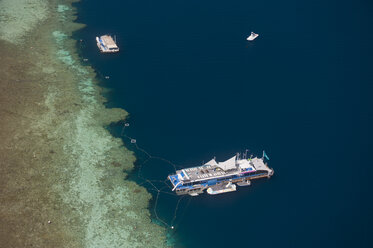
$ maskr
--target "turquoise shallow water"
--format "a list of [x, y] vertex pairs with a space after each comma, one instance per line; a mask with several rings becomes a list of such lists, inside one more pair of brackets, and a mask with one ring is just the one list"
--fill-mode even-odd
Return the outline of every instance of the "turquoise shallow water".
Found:
[[[371, 184], [372, 164], [371, 159], [373, 114], [370, 95], [373, 76], [371, 70], [373, 34], [369, 31], [373, 23], [372, 15], [373, 5], [366, 1], [305, 1], [200, 1], [126, 1], [113, 0], [104, 5], [98, 0], [78, 2], [79, 21], [88, 24], [86, 28], [75, 34], [77, 39], [83, 39], [80, 51], [98, 71], [105, 86], [112, 90], [105, 93], [110, 107], [122, 107], [130, 113], [130, 126], [125, 133], [136, 138], [139, 145], [152, 154], [166, 158], [179, 164], [199, 164], [215, 155], [220, 161], [248, 148], [258, 156], [264, 148], [271, 159], [270, 164], [275, 170], [275, 176], [269, 180], [257, 180], [249, 188], [240, 188], [238, 192], [216, 196], [203, 195], [192, 199], [187, 206], [188, 198], [183, 199], [173, 234], [178, 247], [220, 247], [233, 246], [256, 247], [370, 247], [372, 240], [372, 213]], [[94, 39], [96, 34], [115, 33], [122, 51], [114, 55], [99, 55]], [[143, 171], [146, 176], [155, 179], [164, 179], [173, 169], [161, 162], [151, 161]], [[158, 212], [166, 221], [171, 221], [176, 202], [174, 197], [163, 195], [158, 205]], [[250, 44], [245, 39], [251, 30], [260, 33], [259, 38]], [[114, 135], [120, 135], [122, 126], [111, 126]], [[138, 152], [139, 163], [145, 156]], [[132, 178], [139, 181], [135, 172]]]

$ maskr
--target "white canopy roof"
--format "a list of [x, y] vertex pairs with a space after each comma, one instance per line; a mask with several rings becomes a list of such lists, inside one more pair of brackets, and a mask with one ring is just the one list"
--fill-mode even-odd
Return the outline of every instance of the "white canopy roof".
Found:
[[236, 167], [236, 154], [235, 156], [223, 162], [219, 162], [218, 164], [218, 168], [219, 167], [225, 171], [228, 170], [237, 168]]
[[239, 165], [241, 169], [246, 169], [250, 168], [255, 171], [255, 167], [253, 167], [253, 166], [250, 162], [250, 161], [246, 159], [241, 159], [243, 160], [238, 160], [237, 162]]
[[208, 162], [204, 164], [206, 165], [217, 166], [218, 165], [215, 159], [212, 159]]

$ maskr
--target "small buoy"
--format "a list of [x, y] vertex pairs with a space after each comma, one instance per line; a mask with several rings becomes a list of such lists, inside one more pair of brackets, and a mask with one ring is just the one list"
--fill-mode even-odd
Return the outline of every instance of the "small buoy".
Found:
[[50, 224], [51, 224], [51, 221], [49, 219], [47, 223]]
[[171, 229], [174, 229], [174, 226], [171, 226]]
[[136, 143], [136, 139], [131, 139], [131, 143]]
[[128, 127], [129, 125], [129, 123], [125, 123], [125, 127]]

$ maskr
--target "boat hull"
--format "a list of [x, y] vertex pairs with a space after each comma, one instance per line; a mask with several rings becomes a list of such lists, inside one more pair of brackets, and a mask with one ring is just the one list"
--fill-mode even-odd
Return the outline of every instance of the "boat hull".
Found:
[[[192, 196], [196, 196], [200, 194], [204, 193], [205, 190], [211, 187], [217, 186], [215, 185], [210, 186], [206, 185], [207, 186], [201, 185], [196, 186], [198, 187], [193, 187], [186, 189], [176, 189], [175, 191], [177, 195], [184, 195], [188, 194]], [[264, 178], [269, 178], [273, 175], [273, 171], [272, 173], [252, 176], [249, 178], [243, 178], [233, 179], [230, 181], [232, 184], [236, 184], [239, 186], [247, 186], [251, 185], [251, 181], [249, 180]], [[249, 183], [246, 182], [249, 181]]]
[[256, 39], [259, 35], [257, 34], [252, 34], [248, 37], [247, 38], [248, 41], [252, 41]]
[[194, 196], [204, 193], [207, 189], [207, 193], [212, 194], [218, 194], [235, 191], [236, 189], [236, 185], [241, 186], [248, 186], [251, 184], [251, 180], [262, 178], [270, 178], [274, 173], [273, 169], [268, 167], [264, 160], [264, 154], [262, 158], [252, 157], [249, 158], [237, 159], [237, 155], [223, 162], [216, 162], [215, 158], [200, 166], [192, 167], [178, 170], [168, 176], [168, 179], [171, 184], [172, 191], [179, 195], [184, 195], [188, 194]]
[[208, 194], [213, 195], [225, 193], [236, 191], [236, 185], [234, 184], [230, 184], [232, 185], [225, 185], [218, 187], [220, 186], [210, 187], [207, 190], [207, 192]]

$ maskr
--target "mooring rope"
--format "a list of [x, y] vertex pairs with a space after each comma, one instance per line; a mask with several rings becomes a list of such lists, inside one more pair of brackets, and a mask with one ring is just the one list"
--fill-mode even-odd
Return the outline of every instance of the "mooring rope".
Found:
[[173, 224], [177, 216], [177, 211], [179, 207], [179, 205], [181, 201], [185, 196], [184, 194], [182, 197], [180, 197], [177, 203], [174, 213], [173, 218], [170, 223], [171, 223], [172, 227], [173, 225]]
[[[192, 197], [188, 197], [188, 201], [185, 206], [184, 210], [181, 215], [180, 214], [179, 221], [175, 224], [173, 225], [176, 230], [177, 228], [181, 222], [183, 218], [185, 215], [187, 209], [192, 199]], [[175, 219], [176, 221], [176, 218]]]
[[[179, 198], [176, 205], [172, 218], [169, 225], [166, 221], [159, 217], [157, 210], [160, 194], [165, 194], [177, 197], [176, 193], [167, 192], [162, 189], [167, 188], [172, 189], [172, 187], [167, 183], [168, 179], [162, 180], [151, 180], [143, 176], [142, 171], [144, 165], [148, 163], [152, 160], [157, 160], [162, 161], [172, 166], [176, 173], [177, 168], [186, 168], [176, 164], [167, 159], [157, 156], [152, 155], [144, 149], [139, 146], [136, 139], [125, 134], [124, 133], [125, 128], [129, 126], [129, 123], [124, 123], [123, 127], [121, 131], [121, 136], [129, 140], [131, 144], [133, 144], [136, 149], [146, 155], [147, 157], [143, 162], [139, 164], [137, 175], [140, 179], [144, 180], [144, 182], [138, 184], [143, 185], [147, 184], [151, 187], [146, 189], [151, 191], [156, 192], [156, 194], [153, 212], [156, 219], [168, 228], [174, 229], [176, 226], [174, 224], [176, 220], [181, 201], [184, 199], [185, 195]], [[177, 224], [178, 226], [181, 221], [182, 216], [183, 217], [190, 202], [191, 198], [189, 197], [188, 203], [181, 214], [181, 218]], [[166, 185], [160, 188], [159, 188], [154, 184], [159, 183]]]

